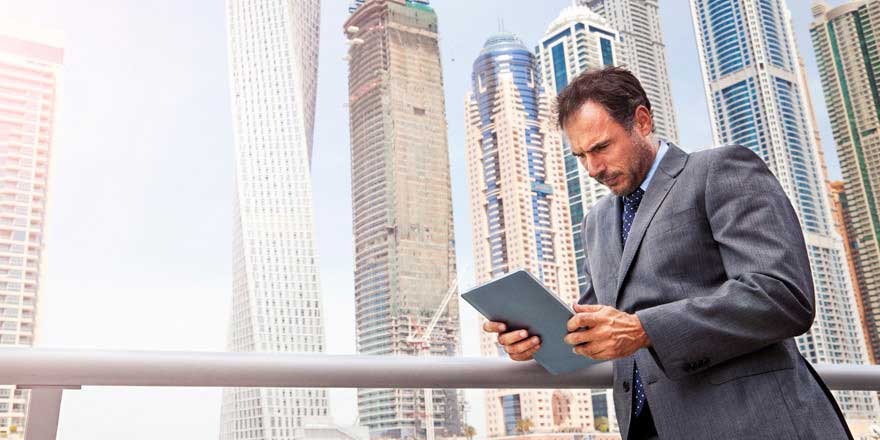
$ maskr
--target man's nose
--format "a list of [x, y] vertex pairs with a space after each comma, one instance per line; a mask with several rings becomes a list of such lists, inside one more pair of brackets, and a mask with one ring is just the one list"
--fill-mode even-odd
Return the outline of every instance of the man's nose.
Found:
[[590, 177], [594, 179], [604, 170], [604, 166], [603, 166], [596, 160], [591, 160], [587, 157], [584, 157], [582, 161], [583, 165], [587, 170]]

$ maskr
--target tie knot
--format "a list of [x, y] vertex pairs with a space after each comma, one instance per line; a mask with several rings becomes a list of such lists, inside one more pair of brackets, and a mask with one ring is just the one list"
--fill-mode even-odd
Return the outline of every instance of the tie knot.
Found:
[[644, 190], [639, 187], [630, 194], [622, 197], [624, 205], [629, 206], [638, 206], [644, 194]]

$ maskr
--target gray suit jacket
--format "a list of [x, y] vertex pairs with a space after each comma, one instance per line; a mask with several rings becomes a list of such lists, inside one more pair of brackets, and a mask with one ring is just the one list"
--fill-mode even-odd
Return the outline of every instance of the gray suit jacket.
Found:
[[661, 439], [844, 439], [848, 437], [836, 407], [797, 350], [793, 337], [808, 331], [814, 319], [814, 291], [806, 247], [796, 214], [776, 178], [757, 155], [742, 146], [729, 146], [688, 154], [671, 143], [640, 204], [625, 247], [621, 239], [621, 200], [613, 196], [602, 198], [586, 215], [582, 226], [588, 286], [580, 301], [612, 306], [638, 316], [653, 346], [614, 362], [614, 397], [618, 419], [624, 440], [628, 434], [632, 402], [633, 360], [637, 361], [657, 430]]

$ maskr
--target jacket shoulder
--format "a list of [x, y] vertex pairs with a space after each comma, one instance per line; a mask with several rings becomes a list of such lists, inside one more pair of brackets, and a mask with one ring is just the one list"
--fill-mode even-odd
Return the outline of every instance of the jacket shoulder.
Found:
[[727, 144], [698, 151], [689, 154], [689, 164], [687, 165], [707, 168], [720, 162], [733, 161], [744, 161], [749, 162], [764, 163], [762, 159], [754, 152], [748, 148], [738, 144]]
[[710, 148], [691, 153], [689, 154], [691, 158], [714, 159], [733, 157], [744, 158], [749, 157], [757, 159], [761, 159], [755, 152], [748, 148], [739, 144], [726, 144], [719, 146]]

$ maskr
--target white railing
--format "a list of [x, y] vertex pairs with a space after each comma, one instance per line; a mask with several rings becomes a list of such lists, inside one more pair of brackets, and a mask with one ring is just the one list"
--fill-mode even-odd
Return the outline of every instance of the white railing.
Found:
[[[518, 362], [497, 358], [428, 358], [348, 355], [318, 355], [255, 353], [86, 350], [61, 349], [0, 348], [0, 384], [14, 384], [20, 388], [32, 390], [25, 430], [28, 440], [55, 440], [62, 393], [66, 389], [77, 390], [84, 386], [254, 387], [367, 388], [598, 388], [610, 388], [612, 383], [611, 363], [604, 363], [570, 374], [553, 376], [534, 362]], [[880, 366], [819, 364], [814, 366], [830, 388], [840, 390], [880, 390]]]

